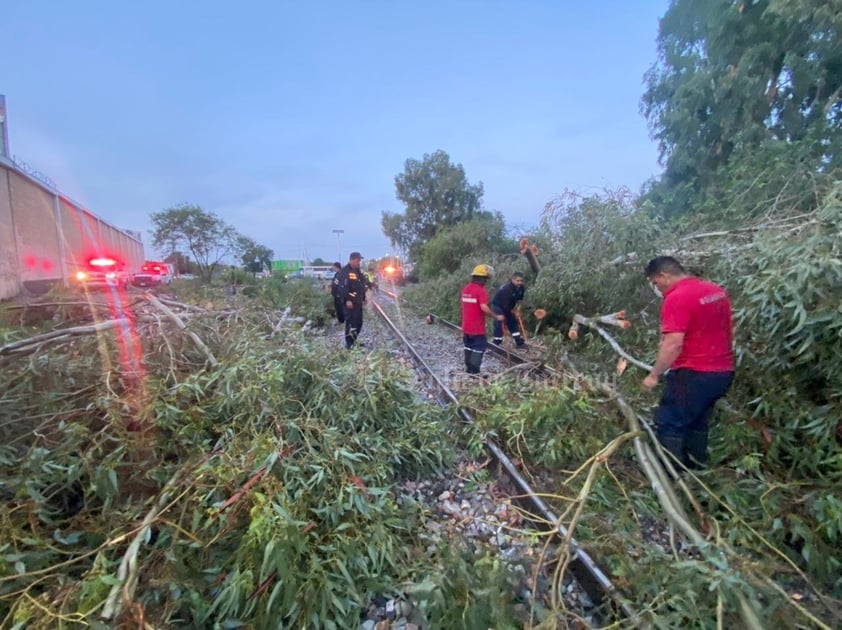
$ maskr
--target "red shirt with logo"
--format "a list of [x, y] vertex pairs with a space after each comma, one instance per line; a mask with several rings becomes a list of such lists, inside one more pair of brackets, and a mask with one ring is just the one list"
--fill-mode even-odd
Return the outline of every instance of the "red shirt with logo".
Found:
[[731, 305], [728, 295], [722, 287], [695, 277], [687, 277], [678, 281], [665, 291], [661, 315], [661, 333], [685, 333], [681, 352], [671, 367], [675, 369], [683, 368], [704, 372], [726, 372], [734, 370], [732, 339]]
[[475, 335], [486, 335], [486, 329], [485, 316], [481, 308], [481, 304], [488, 304], [488, 297], [485, 287], [475, 282], [471, 282], [463, 287], [461, 295], [462, 323], [462, 330], [464, 334]]

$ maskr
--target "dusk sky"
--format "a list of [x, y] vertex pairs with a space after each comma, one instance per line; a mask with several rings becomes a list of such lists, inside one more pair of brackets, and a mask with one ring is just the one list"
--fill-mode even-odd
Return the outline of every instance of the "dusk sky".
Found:
[[406, 160], [442, 149], [463, 166], [470, 182], [485, 184], [484, 209], [501, 211], [514, 232], [537, 226], [544, 204], [565, 188], [586, 192], [624, 185], [635, 191], [659, 171], [656, 146], [639, 111], [644, 72], [655, 62], [658, 19], [667, 10], [668, 0], [402, 1], [398, 0], [190, 2], [66, 2], [4, 2], [0, 31], [4, 59], [0, 71], [0, 94], [6, 94], [11, 153], [54, 180], [61, 190], [116, 226], [143, 231], [148, 257], [152, 257], [149, 214], [182, 202], [198, 204], [274, 251], [276, 258], [337, 258], [336, 229], [342, 229], [342, 258], [357, 249], [370, 259], [393, 251], [380, 226], [381, 211], [404, 211], [395, 197], [394, 179]]

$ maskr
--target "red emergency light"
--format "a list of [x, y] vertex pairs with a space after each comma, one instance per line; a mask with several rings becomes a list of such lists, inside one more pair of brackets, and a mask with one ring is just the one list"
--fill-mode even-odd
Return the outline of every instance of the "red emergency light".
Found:
[[90, 266], [97, 267], [107, 267], [116, 265], [117, 261], [111, 258], [105, 257], [101, 257], [97, 258], [93, 258], [88, 261]]
[[157, 262], [146, 262], [142, 267], [142, 272], [152, 273], [156, 273], [160, 275], [165, 275], [168, 270], [166, 264]]

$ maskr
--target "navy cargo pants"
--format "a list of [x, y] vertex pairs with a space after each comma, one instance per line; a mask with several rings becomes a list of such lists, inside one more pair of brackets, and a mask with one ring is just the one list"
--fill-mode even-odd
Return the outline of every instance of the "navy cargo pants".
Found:
[[[525, 343], [520, 331], [519, 325], [513, 311], [503, 309], [502, 307], [492, 304], [491, 307], [494, 312], [498, 314], [503, 314], [506, 318], [505, 324], [510, 334], [518, 347], [523, 346]], [[503, 340], [503, 323], [495, 319], [493, 322], [493, 335], [492, 342], [496, 345], [502, 344]]]
[[355, 344], [363, 325], [363, 303], [354, 302], [352, 308], [348, 308], [345, 304], [344, 314], [345, 326], [345, 339], [346, 347], [350, 349]]
[[466, 369], [467, 373], [472, 374], [479, 374], [483, 358], [487, 345], [487, 340], [485, 334], [477, 335], [473, 335], [463, 334], [464, 354]]
[[725, 395], [734, 378], [734, 372], [703, 372], [680, 368], [671, 371], [666, 375], [665, 386], [655, 417], [658, 438], [664, 448], [669, 451], [686, 466], [707, 463], [708, 419], [716, 401]]

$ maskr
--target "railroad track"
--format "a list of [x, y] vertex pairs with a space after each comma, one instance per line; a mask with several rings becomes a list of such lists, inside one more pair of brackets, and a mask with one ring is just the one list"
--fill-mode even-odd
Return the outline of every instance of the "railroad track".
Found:
[[[559, 518], [535, 491], [503, 449], [491, 439], [484, 439], [486, 450], [517, 490], [517, 501], [525, 512], [534, 516], [533, 523], [553, 524], [554, 540], [560, 545], [568, 545], [570, 553], [569, 572], [593, 602], [604, 609], [610, 608], [614, 616], [620, 616], [637, 625], [642, 625], [642, 620], [590, 554], [577, 542], [560, 522]], [[423, 381], [436, 399], [442, 404], [453, 404], [462, 421], [471, 424], [477, 423], [471, 413], [459, 404], [458, 397], [403, 333], [400, 328], [388, 315], [376, 298], [370, 302], [373, 309], [410, 356]], [[493, 354], [508, 363], [522, 364], [530, 362], [527, 358], [493, 345], [488, 346]], [[399, 295], [381, 288], [380, 293], [397, 303]], [[435, 318], [438, 322], [456, 331], [460, 330], [459, 326], [440, 318]], [[540, 367], [546, 372], [550, 368]]]
[[[746, 559], [725, 541], [711, 541], [706, 534], [709, 522], [705, 509], [688, 485], [696, 477], [678, 474], [669, 457], [663, 453], [649, 423], [610, 385], [591, 379], [588, 385], [609, 397], [618, 413], [624, 420], [639, 469], [645, 475], [663, 513], [663, 520], [659, 518], [645, 529], [644, 542], [663, 549], [671, 548], [676, 555], [675, 533], [681, 537], [682, 543], [678, 548], [685, 557], [704, 560], [720, 571], [739, 573], [734, 567], [745, 566]], [[610, 605], [616, 616], [621, 616], [634, 626], [649, 625], [611, 582], [589, 554], [559, 525], [553, 533], [562, 544], [568, 544], [573, 559], [569, 570], [591, 599]], [[535, 501], [534, 492], [513, 467], [501, 463], [500, 467], [521, 491], [529, 510], [536, 514], [544, 514], [545, 523], [559, 523], [557, 519], [541, 501]], [[731, 614], [743, 627], [762, 628], [761, 611], [740, 590], [731, 593], [736, 601]], [[497, 361], [502, 365], [516, 363], [533, 363], [527, 358], [494, 346], [489, 346], [490, 362]], [[829, 627], [796, 603], [792, 606], [819, 627]], [[459, 326], [433, 315], [432, 320], [456, 332], [460, 331]], [[578, 378], [588, 378], [562, 358], [566, 374], [568, 369]], [[500, 447], [487, 441], [488, 452], [499, 461]], [[545, 366], [539, 365], [534, 369], [558, 376], [556, 372]], [[395, 293], [383, 292], [398, 305], [401, 299]], [[821, 594], [816, 591], [816, 600], [822, 600]], [[464, 420], [473, 421], [461, 413]]]

